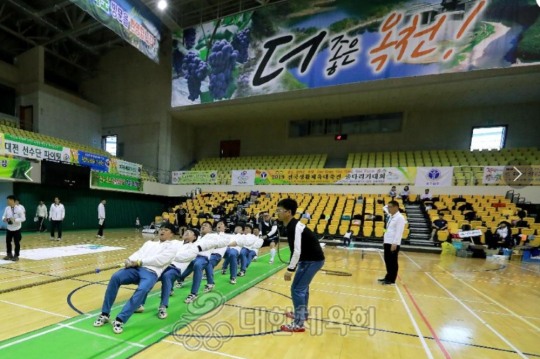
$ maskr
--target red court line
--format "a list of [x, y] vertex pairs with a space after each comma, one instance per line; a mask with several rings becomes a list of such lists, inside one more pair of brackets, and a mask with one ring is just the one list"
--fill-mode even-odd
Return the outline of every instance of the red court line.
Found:
[[444, 354], [445, 358], [450, 359], [452, 358], [433, 329], [430, 323], [418, 305], [413, 296], [406, 285], [403, 282], [400, 276], [398, 276], [399, 279], [403, 288], [404, 288], [413, 304], [416, 309], [420, 315], [422, 319], [428, 328], [430, 332], [438, 346]]

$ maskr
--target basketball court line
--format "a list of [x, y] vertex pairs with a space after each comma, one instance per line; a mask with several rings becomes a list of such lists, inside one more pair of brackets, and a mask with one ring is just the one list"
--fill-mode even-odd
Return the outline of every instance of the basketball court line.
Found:
[[[77, 323], [84, 321], [93, 320], [93, 317], [101, 310], [95, 310], [93, 314], [80, 316], [76, 321], [69, 320], [56, 324], [49, 328], [45, 327], [31, 334], [27, 333], [19, 337], [7, 339], [4, 344], [0, 344], [0, 351], [18, 344], [24, 343], [50, 333], [63, 329], [87, 334], [86, 324], [80, 328], [73, 326]], [[225, 294], [227, 299], [231, 299], [251, 286], [282, 270], [286, 266], [282, 265], [261, 265], [257, 267], [253, 266], [253, 271], [256, 275], [253, 279], [231, 289], [225, 277], [221, 281], [228, 290]], [[154, 342], [158, 342], [165, 337], [158, 330], [151, 332], [149, 336], [145, 331], [149, 329], [148, 326], [135, 325], [123, 334], [123, 338], [128, 339], [132, 339], [137, 337], [141, 338], [141, 334], [145, 335], [142, 339], [154, 338]], [[87, 346], [100, 349], [99, 355], [105, 357], [112, 351], [116, 351], [108, 357], [130, 356], [134, 354], [130, 348], [125, 348], [121, 350], [117, 345], [113, 347], [100, 345], [94, 341]], [[49, 345], [59, 339], [57, 333], [56, 338], [51, 338], [43, 339], [35, 345], [18, 346], [15, 350], [15, 356], [26, 357], [31, 357], [36, 354], [33, 350], [38, 346]], [[73, 345], [77, 345], [80, 339], [78, 335], [71, 338], [61, 337], [63, 342], [62, 350], [75, 350], [69, 347], [70, 339]], [[158, 326], [162, 329], [168, 328], [168, 335], [177, 327], [176, 323], [166, 323], [157, 321], [155, 322], [150, 322], [151, 326]], [[199, 308], [200, 312], [192, 315], [194, 320], [203, 315], [215, 309], [214, 304], [210, 307]], [[136, 316], [131, 320], [135, 323], [145, 320], [149, 316]], [[111, 331], [101, 335], [110, 336], [121, 341], [125, 341]], [[139, 340], [132, 340], [128, 343], [134, 343], [139, 342], [143, 349], [147, 347], [150, 343], [141, 344]], [[177, 311], [186, 311], [188, 306], [177, 306]], [[169, 322], [173, 319], [180, 316], [175, 313], [170, 318]], [[121, 307], [125, 302], [114, 307]], [[162, 291], [155, 291], [156, 295]], [[83, 329], [81, 330], [75, 330], [72, 328]], [[287, 252], [288, 248], [282, 249]], [[98, 332], [89, 331], [93, 334]], [[11, 355], [5, 352], [2, 354]], [[191, 308], [197, 310], [195, 306]], [[159, 334], [160, 338], [155, 338]]]
[[[394, 285], [399, 296], [411, 321], [420, 341], [428, 358], [433, 359], [433, 356], [418, 325], [418, 324], [415, 319], [410, 310], [410, 309], [405, 300], [398, 285]], [[381, 253], [379, 252], [379, 256], [381, 260], [384, 264], [384, 259]]]
[[478, 294], [485, 298], [505, 311], [509, 313], [515, 317], [531, 327], [540, 333], [540, 328], [523, 317], [523, 316], [519, 315], [510, 309], [484, 293], [470, 285], [458, 277], [457, 277], [450, 272], [446, 272], [448, 274], [461, 283], [474, 291]]
[[[453, 298], [466, 310], [470, 313], [485, 326], [511, 348], [518, 355], [523, 358], [528, 358], [523, 353], [501, 334], [499, 332], [483, 319], [469, 307], [450, 291], [430, 274], [426, 272], [425, 274], [436, 284]], [[410, 257], [404, 253], [404, 256], [410, 260], [413, 264], [420, 268], [422, 267], [417, 263]]]
[[52, 312], [45, 310], [16, 303], [3, 300], [0, 300], [0, 303], [3, 303], [15, 306], [29, 310], [35, 311], [47, 314], [54, 316], [65, 318], [72, 318], [72, 317], [57, 313]]
[[[202, 351], [206, 353], [216, 354], [217, 355], [226, 357], [234, 359], [246, 359], [246, 358], [233, 355], [226, 353], [215, 351], [208, 350], [204, 348], [201, 348], [197, 350], [200, 351]], [[168, 340], [162, 340], [161, 342], [175, 345], [184, 347], [185, 346], [181, 343]]]

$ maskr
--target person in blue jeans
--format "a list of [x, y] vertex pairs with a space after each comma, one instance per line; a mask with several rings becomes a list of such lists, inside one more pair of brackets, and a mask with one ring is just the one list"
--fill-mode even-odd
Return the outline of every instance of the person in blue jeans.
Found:
[[284, 281], [291, 281], [292, 277], [292, 273], [296, 272], [291, 287], [291, 294], [293, 302], [294, 313], [286, 313], [287, 317], [293, 319], [293, 323], [280, 326], [282, 331], [291, 332], [305, 332], [304, 323], [308, 316], [309, 292], [309, 286], [315, 275], [324, 265], [325, 257], [319, 242], [314, 233], [304, 224], [300, 222], [294, 217], [298, 207], [297, 201], [288, 198], [280, 201], [278, 204], [277, 212], [279, 220], [282, 221], [286, 229], [291, 255], [290, 261], [284, 276]]
[[[161, 290], [161, 298], [160, 305], [158, 309], [158, 319], [166, 319], [168, 315], [167, 310], [169, 303], [169, 297], [173, 295], [172, 289], [174, 281], [180, 278], [181, 274], [184, 273], [191, 261], [194, 260], [200, 251], [200, 247], [196, 241], [199, 235], [199, 231], [196, 229], [187, 229], [184, 233], [183, 238], [183, 244], [179, 243], [177, 252], [171, 264], [164, 270], [159, 279], [162, 283]], [[146, 295], [142, 303], [134, 313], [142, 313], [144, 310], [144, 305], [146, 301]]]
[[130, 256], [124, 263], [125, 268], [114, 273], [109, 282], [106, 290], [102, 307], [102, 312], [93, 324], [96, 327], [100, 327], [109, 322], [110, 312], [116, 298], [121, 285], [132, 284], [137, 284], [138, 287], [112, 323], [113, 331], [117, 334], [122, 333], [124, 324], [126, 323], [143, 301], [156, 282], [159, 277], [164, 270], [171, 263], [175, 256], [180, 242], [172, 240], [174, 236], [174, 225], [167, 223], [160, 228], [159, 242], [148, 241], [137, 251]]
[[[236, 277], [237, 279], [238, 260], [240, 253], [242, 247], [233, 246], [229, 246], [226, 250], [224, 257], [224, 262], [222, 268], [222, 274], [226, 274], [228, 267], [230, 263], [230, 284], [237, 284]], [[235, 235], [242, 235], [244, 228], [240, 225], [236, 225], [235, 229], [234, 231]], [[231, 242], [235, 241], [236, 236], [231, 237]]]
[[246, 225], [244, 232], [248, 240], [242, 248], [240, 252], [240, 263], [241, 267], [238, 276], [244, 276], [247, 269], [252, 261], [257, 255], [259, 250], [262, 246], [264, 244], [264, 240], [257, 235], [252, 234], [252, 230], [250, 226]]

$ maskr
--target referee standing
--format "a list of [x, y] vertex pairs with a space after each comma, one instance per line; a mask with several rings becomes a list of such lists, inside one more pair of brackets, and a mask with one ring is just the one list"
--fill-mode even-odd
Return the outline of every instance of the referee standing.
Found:
[[397, 201], [390, 201], [387, 207], [389, 216], [384, 237], [384, 259], [387, 273], [385, 277], [378, 280], [382, 285], [391, 285], [395, 283], [398, 272], [398, 255], [400, 248], [401, 241], [406, 221], [402, 214], [399, 211], [399, 205]]

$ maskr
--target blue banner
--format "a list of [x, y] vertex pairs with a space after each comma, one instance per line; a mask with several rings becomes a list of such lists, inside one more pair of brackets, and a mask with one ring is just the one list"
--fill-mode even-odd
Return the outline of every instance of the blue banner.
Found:
[[95, 154], [82, 151], [78, 151], [78, 163], [83, 166], [90, 167], [92, 170], [102, 172], [109, 172], [109, 157], [102, 156]]
[[114, 32], [141, 52], [157, 63], [159, 62], [159, 43], [161, 39], [160, 28], [161, 23], [157, 17], [152, 13], [141, 3], [137, 0], [69, 0], [71, 1]]
[[173, 34], [172, 68], [172, 107], [183, 106], [304, 89], [309, 89], [383, 79], [463, 72], [485, 69], [501, 68], [540, 63], [540, 9], [535, 0], [393, 0], [368, 1], [351, 0], [297, 0], [284, 2], [210, 22]]

